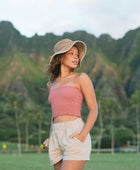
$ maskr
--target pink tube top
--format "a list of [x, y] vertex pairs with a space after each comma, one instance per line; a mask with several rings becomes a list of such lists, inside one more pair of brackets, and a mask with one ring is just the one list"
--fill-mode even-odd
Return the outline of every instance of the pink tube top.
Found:
[[77, 88], [73, 86], [70, 86], [66, 85], [64, 86], [58, 87], [51, 90], [49, 95], [48, 99], [51, 105], [52, 111], [53, 117], [52, 115], [52, 120], [56, 117], [60, 115], [71, 115], [81, 117], [81, 108], [83, 99], [83, 95], [81, 91]]

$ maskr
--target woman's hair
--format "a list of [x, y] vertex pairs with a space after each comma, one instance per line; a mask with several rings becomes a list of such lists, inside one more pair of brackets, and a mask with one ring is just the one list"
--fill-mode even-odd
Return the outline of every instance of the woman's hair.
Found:
[[[55, 55], [57, 56], [54, 56], [53, 60], [51, 62], [48, 67], [47, 73], [51, 74], [50, 81], [51, 82], [53, 82], [58, 76], [60, 72], [61, 60], [61, 59], [67, 52], [66, 53]], [[77, 68], [80, 67], [80, 59], [79, 62], [77, 66]]]
[[54, 57], [50, 64], [49, 65], [47, 72], [47, 73], [51, 74], [50, 81], [53, 82], [58, 76], [60, 72], [61, 58], [62, 58], [64, 54], [59, 54], [55, 56]]

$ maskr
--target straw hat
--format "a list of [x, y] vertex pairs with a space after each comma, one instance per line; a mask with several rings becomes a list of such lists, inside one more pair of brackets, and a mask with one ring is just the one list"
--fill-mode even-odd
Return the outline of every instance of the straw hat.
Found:
[[78, 41], [80, 40], [73, 41], [69, 39], [64, 39], [62, 40], [61, 40], [55, 44], [54, 49], [54, 53], [51, 57], [50, 62], [51, 64], [51, 62], [56, 55], [64, 53], [70, 50], [72, 46], [76, 46], [78, 50], [79, 54], [80, 62], [81, 62], [86, 53], [86, 48], [87, 50], [86, 44], [82, 41]]

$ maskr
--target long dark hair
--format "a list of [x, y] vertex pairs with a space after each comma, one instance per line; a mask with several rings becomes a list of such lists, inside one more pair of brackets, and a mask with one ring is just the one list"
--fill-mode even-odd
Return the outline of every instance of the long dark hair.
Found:
[[53, 82], [58, 76], [60, 72], [61, 60], [61, 59], [65, 53], [61, 54], [59, 54], [55, 56], [54, 57], [49, 65], [47, 72], [47, 73], [51, 74], [50, 81]]

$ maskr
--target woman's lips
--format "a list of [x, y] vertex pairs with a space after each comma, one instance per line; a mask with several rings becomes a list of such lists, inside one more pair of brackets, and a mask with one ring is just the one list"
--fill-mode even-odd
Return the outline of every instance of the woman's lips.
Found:
[[76, 65], [79, 63], [76, 61], [72, 61], [73, 64]]

